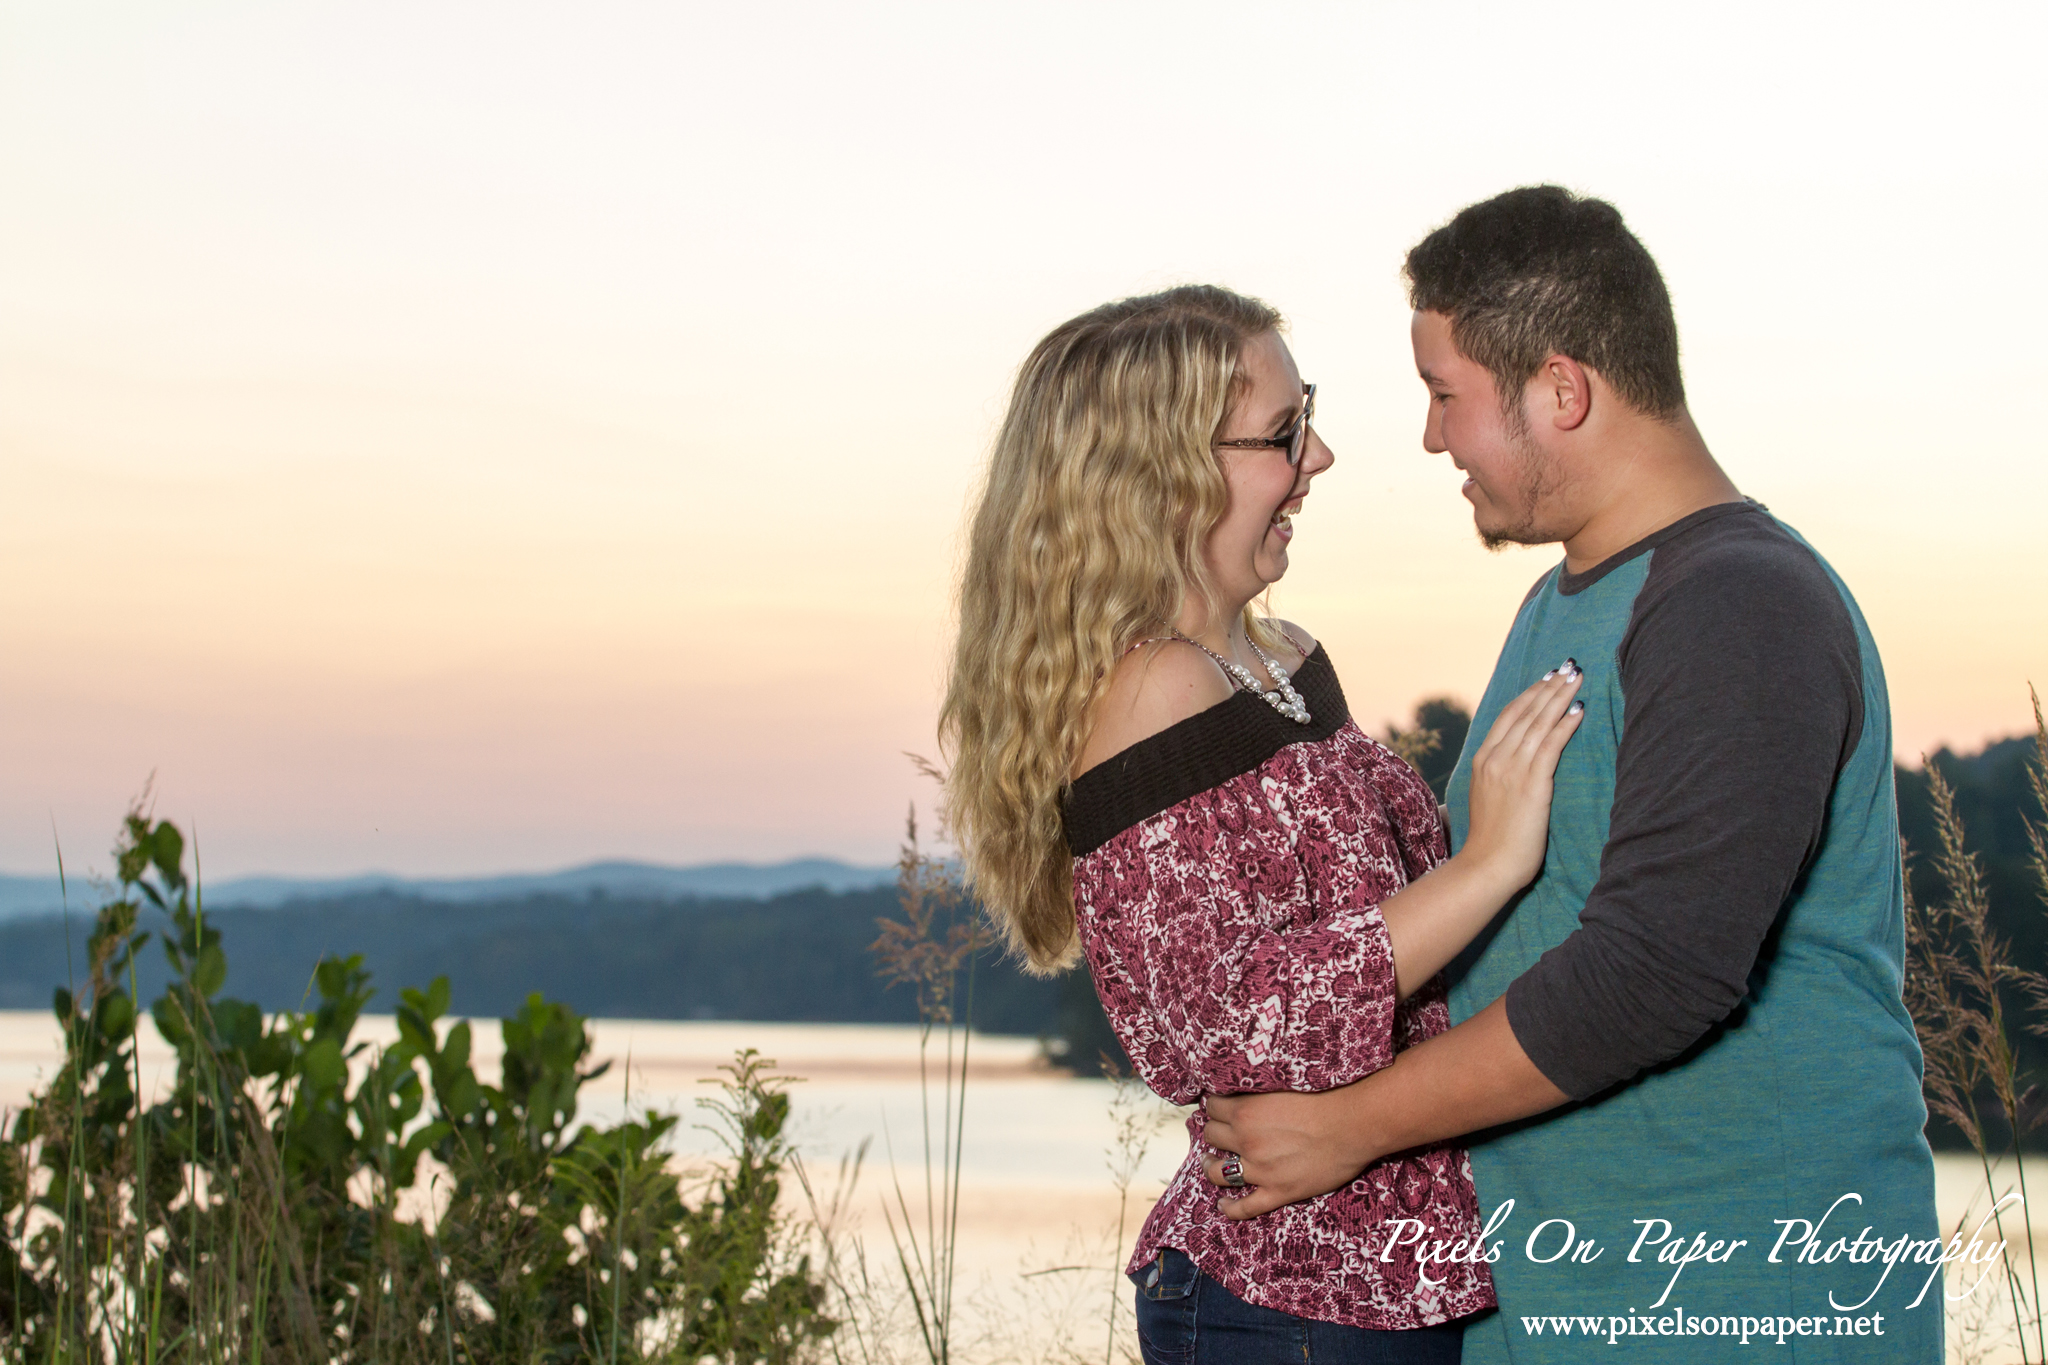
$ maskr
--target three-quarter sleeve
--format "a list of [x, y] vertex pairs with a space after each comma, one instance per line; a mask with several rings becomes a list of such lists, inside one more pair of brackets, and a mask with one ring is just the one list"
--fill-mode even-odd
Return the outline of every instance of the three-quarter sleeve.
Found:
[[1821, 845], [1835, 778], [1862, 735], [1861, 663], [1857, 636], [1844, 601], [1812, 552], [1795, 543], [1715, 545], [1695, 553], [1661, 551], [1618, 653], [1628, 717], [1618, 750], [1609, 836], [1578, 927], [1511, 984], [1505, 996], [1508, 1022], [1531, 1061], [1563, 1092], [1580, 1100], [1682, 1054], [1739, 1005], [1773, 924]]
[[1376, 782], [1384, 796], [1390, 830], [1408, 883], [1419, 879], [1449, 858], [1448, 836], [1441, 808], [1421, 775], [1407, 761], [1377, 744]]
[[1205, 1094], [1274, 1090], [1316, 1091], [1347, 1083], [1391, 1063], [1396, 1046], [1397, 993], [1390, 940], [1377, 901], [1406, 882], [1404, 860], [1391, 842], [1387, 811], [1328, 810], [1282, 758], [1280, 772], [1260, 770], [1201, 793], [1125, 831], [1076, 865], [1076, 902], [1089, 924], [1084, 940], [1099, 993], [1139, 1071], [1165, 1097], [1185, 1104]]

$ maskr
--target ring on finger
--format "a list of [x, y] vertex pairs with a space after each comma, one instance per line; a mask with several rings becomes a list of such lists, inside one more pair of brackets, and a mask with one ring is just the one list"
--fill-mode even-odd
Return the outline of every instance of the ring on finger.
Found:
[[1242, 1188], [1246, 1183], [1243, 1173], [1241, 1157], [1234, 1153], [1226, 1155], [1220, 1165], [1220, 1173], [1226, 1185], [1233, 1188]]

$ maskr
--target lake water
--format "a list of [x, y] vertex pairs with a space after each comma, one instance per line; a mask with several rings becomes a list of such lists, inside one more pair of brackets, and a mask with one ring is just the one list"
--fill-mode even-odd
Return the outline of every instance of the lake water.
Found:
[[[965, 1358], [981, 1360], [1103, 1359], [1112, 1321], [1122, 1333], [1124, 1289], [1111, 1270], [1186, 1149], [1180, 1112], [1152, 1097], [1127, 1095], [1120, 1115], [1113, 1083], [1068, 1077], [1045, 1066], [1032, 1039], [975, 1036], [969, 1049], [958, 1244]], [[675, 1146], [683, 1160], [716, 1154], [719, 1144], [694, 1102], [717, 1091], [709, 1081], [740, 1047], [753, 1047], [793, 1079], [791, 1133], [824, 1199], [844, 1159], [866, 1144], [867, 1154], [840, 1222], [844, 1246], [860, 1245], [886, 1302], [896, 1261], [889, 1224], [898, 1185], [922, 1240], [924, 1224], [919, 1030], [914, 1027], [600, 1020], [592, 1022], [596, 1058], [613, 1062], [612, 1072], [584, 1088], [580, 1118], [602, 1122], [649, 1109], [684, 1115]], [[47, 1013], [0, 1012], [0, 1105], [17, 1108], [61, 1063], [61, 1036]], [[1937, 1156], [1937, 1194], [1945, 1229], [1986, 1206], [1983, 1174], [1973, 1157]], [[1149, 1129], [1149, 1145], [1136, 1167], [1119, 1237], [1119, 1195], [1110, 1170], [1119, 1150], [1119, 1116], [1124, 1130]], [[144, 1093], [170, 1083], [173, 1055], [146, 1026], [141, 1049]], [[479, 1074], [493, 1080], [502, 1046], [495, 1021], [477, 1021], [476, 1054]], [[376, 1043], [397, 1037], [389, 1016], [364, 1018], [357, 1037]], [[936, 1131], [943, 1035], [933, 1034], [933, 1124]]]

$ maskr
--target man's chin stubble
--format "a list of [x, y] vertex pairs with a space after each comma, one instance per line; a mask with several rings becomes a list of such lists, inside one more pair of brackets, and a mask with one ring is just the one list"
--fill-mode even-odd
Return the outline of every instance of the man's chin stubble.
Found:
[[1487, 551], [1497, 553], [1510, 546], [1534, 546], [1554, 543], [1562, 538], [1539, 524], [1537, 508], [1556, 493], [1561, 483], [1555, 468], [1525, 434], [1515, 441], [1515, 450], [1520, 462], [1517, 517], [1512, 524], [1494, 531], [1474, 525], [1481, 544]]
[[1489, 552], [1498, 553], [1511, 546], [1536, 546], [1554, 542], [1559, 538], [1540, 526], [1536, 515], [1535, 496], [1530, 496], [1527, 500], [1530, 504], [1519, 509], [1520, 515], [1509, 525], [1492, 529], [1479, 525], [1475, 519], [1475, 531], [1482, 546]]
[[1477, 530], [1477, 536], [1483, 548], [1490, 552], [1498, 553], [1510, 547], [1527, 547], [1553, 543], [1558, 537], [1546, 534], [1532, 526], [1518, 526], [1496, 531]]

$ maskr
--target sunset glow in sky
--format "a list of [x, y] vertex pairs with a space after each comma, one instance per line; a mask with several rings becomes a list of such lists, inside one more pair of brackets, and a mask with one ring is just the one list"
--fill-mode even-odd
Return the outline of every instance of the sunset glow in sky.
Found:
[[1050, 326], [1107, 298], [1197, 279], [1227, 284], [1278, 305], [1338, 465], [1315, 485], [1275, 607], [1327, 641], [1359, 721], [1377, 727], [1438, 692], [1476, 699], [1519, 598], [1557, 551], [1482, 552], [1447, 457], [1426, 455], [1398, 267], [1405, 247], [1466, 203], [1516, 184], [1553, 180], [1614, 200], [1663, 266], [1677, 305], [1692, 412], [1735, 481], [1804, 533], [1850, 582], [1886, 655], [1901, 755], [2030, 729], [2027, 681], [2048, 685], [2047, 277], [2037, 266], [2048, 188], [2039, 4], [1837, 8], [1295, 4], [764, 5], [0, 4], [0, 841], [0, 871], [49, 873], [53, 823], [71, 865], [101, 864], [121, 809], [154, 771], [158, 812], [197, 828], [207, 873], [501, 872], [617, 855], [666, 861], [889, 856], [918, 783], [902, 751], [931, 753], [960, 521], [1017, 361]]

